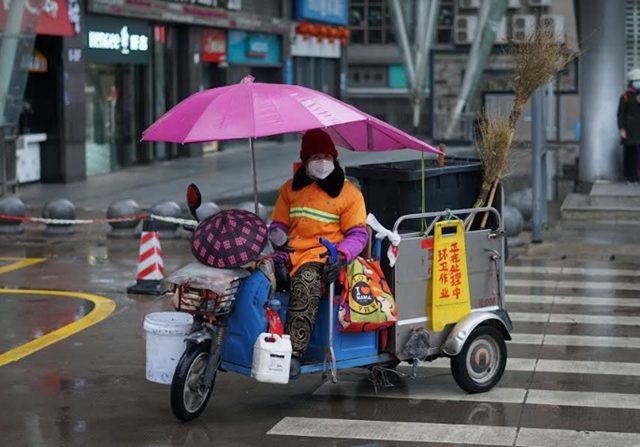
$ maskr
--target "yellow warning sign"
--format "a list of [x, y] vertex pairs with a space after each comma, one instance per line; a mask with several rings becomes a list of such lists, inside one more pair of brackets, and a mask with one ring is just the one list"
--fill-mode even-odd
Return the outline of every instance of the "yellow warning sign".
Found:
[[[437, 332], [442, 331], [446, 324], [457, 322], [470, 313], [470, 295], [468, 281], [464, 235], [464, 227], [461, 220], [448, 220], [435, 223], [431, 291], [431, 330]], [[455, 233], [443, 234], [443, 229], [455, 228]]]

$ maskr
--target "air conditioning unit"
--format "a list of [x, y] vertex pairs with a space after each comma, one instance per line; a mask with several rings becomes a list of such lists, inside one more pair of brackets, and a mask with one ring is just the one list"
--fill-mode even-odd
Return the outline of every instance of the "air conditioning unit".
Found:
[[475, 16], [461, 16], [459, 15], [455, 17], [454, 26], [454, 43], [458, 45], [467, 45], [472, 43], [475, 37], [477, 29], [477, 24], [478, 18]]
[[496, 30], [496, 34], [495, 41], [496, 44], [507, 44], [508, 42], [507, 25], [507, 21], [506, 17], [503, 16]]
[[540, 26], [543, 28], [547, 28], [552, 29], [555, 40], [560, 43], [564, 43], [565, 39], [564, 19], [565, 19], [563, 15], [553, 14], [547, 15], [541, 15], [540, 22]]
[[480, 6], [480, 0], [458, 0], [458, 8], [461, 9], [478, 9]]
[[552, 0], [528, 0], [528, 3], [530, 7], [547, 7], [552, 5]]
[[507, 8], [510, 9], [517, 9], [521, 8], [521, 0], [508, 0]]
[[512, 16], [512, 40], [517, 43], [525, 41], [532, 36], [535, 31], [536, 23], [535, 16], [531, 15], [517, 14]]

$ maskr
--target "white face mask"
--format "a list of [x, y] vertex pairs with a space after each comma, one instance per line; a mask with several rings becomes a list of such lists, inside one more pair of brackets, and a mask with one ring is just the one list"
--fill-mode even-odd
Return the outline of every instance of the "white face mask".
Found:
[[307, 172], [310, 176], [320, 180], [324, 179], [332, 173], [334, 169], [334, 162], [331, 160], [313, 160], [308, 163], [307, 168]]
[[633, 88], [638, 90], [639, 88], [640, 90], [640, 80], [635, 80], [637, 81], [632, 81], [632, 83], [631, 83]]

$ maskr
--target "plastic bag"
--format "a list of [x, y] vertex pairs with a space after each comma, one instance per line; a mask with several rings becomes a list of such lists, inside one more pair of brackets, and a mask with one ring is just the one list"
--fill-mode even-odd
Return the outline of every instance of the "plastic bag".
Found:
[[347, 266], [341, 273], [341, 281], [344, 286], [339, 302], [338, 321], [338, 330], [342, 332], [357, 332], [376, 331], [393, 325], [398, 319], [398, 312], [395, 300], [385, 279], [378, 262], [358, 257]]

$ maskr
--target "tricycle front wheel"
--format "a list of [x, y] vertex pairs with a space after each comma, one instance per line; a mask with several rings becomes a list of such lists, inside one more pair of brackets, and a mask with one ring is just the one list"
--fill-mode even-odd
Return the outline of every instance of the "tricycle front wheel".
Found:
[[174, 414], [177, 418], [183, 421], [189, 421], [200, 415], [205, 409], [212, 392], [215, 381], [215, 373], [211, 383], [205, 383], [205, 371], [210, 358], [209, 343], [202, 343], [200, 344], [193, 344], [189, 346], [181, 358], [176, 368], [171, 387], [171, 407]]
[[451, 358], [451, 370], [456, 383], [464, 390], [470, 393], [479, 393], [489, 391], [498, 383], [504, 373], [507, 357], [507, 347], [501, 332], [494, 327], [485, 325], [474, 329], [467, 339], [460, 353]]

